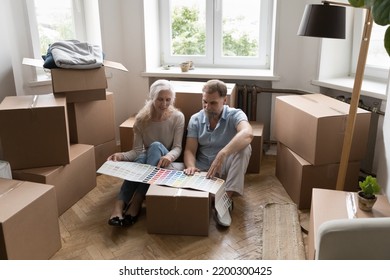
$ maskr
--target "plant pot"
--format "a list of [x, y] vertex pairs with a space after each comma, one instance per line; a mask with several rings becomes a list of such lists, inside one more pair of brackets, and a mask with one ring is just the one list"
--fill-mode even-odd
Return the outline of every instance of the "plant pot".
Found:
[[190, 68], [190, 64], [188, 62], [184, 62], [180, 64], [181, 71], [184, 72], [188, 72]]
[[377, 199], [377, 197], [375, 196], [372, 198], [365, 198], [362, 191], [359, 191], [358, 194], [358, 205], [361, 210], [366, 211], [372, 211], [372, 209]]

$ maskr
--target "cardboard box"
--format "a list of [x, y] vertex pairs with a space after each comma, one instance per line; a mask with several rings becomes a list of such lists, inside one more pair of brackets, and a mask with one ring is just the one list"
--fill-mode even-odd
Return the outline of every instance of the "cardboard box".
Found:
[[[333, 163], [338, 163], [340, 160], [349, 109], [349, 104], [321, 94], [309, 94], [305, 95], [299, 95], [281, 96], [276, 98], [275, 107], [274, 126], [275, 136], [277, 140], [285, 145], [300, 156], [312, 164], [317, 165]], [[368, 140], [371, 113], [365, 110], [358, 108], [350, 155], [350, 161], [357, 161], [365, 158]]]
[[21, 260], [41, 260], [48, 259], [61, 248], [61, 240], [59, 226], [55, 191], [53, 186], [28, 182], [0, 178], [0, 259]]
[[111, 140], [105, 143], [95, 146], [94, 145], [95, 153], [95, 158], [96, 166], [96, 170], [98, 170], [107, 159], [108, 157], [116, 152], [117, 152], [117, 147], [116, 140], [114, 139]]
[[[291, 198], [297, 205], [298, 209], [309, 209], [311, 204], [312, 188], [335, 189], [338, 175], [339, 165], [338, 163], [319, 165], [313, 165], [311, 164], [282, 144], [278, 143], [277, 149], [276, 170], [275, 174]], [[358, 185], [360, 166], [360, 161], [355, 161], [353, 162], [349, 162], [345, 181], [345, 190], [352, 191], [358, 191]]]
[[96, 178], [95, 159], [94, 148], [92, 145], [76, 144], [70, 145], [70, 155], [71, 159], [69, 165], [17, 170], [13, 170], [13, 178], [21, 180], [45, 184], [54, 185], [57, 198], [58, 211], [58, 215], [62, 214], [96, 186]]
[[124, 152], [131, 150], [133, 148], [134, 134], [133, 129], [135, 121], [135, 117], [133, 116], [134, 117], [130, 117], [121, 124], [119, 128], [120, 136], [120, 141], [121, 151]]
[[209, 193], [205, 192], [154, 185], [150, 185], [149, 189], [146, 195], [147, 211], [147, 227], [148, 233], [170, 234], [187, 235], [196, 235], [207, 236], [209, 227], [210, 206]]
[[[71, 69], [57, 68], [51, 69], [51, 74], [53, 93], [57, 96], [65, 96], [68, 103], [79, 102], [84, 102], [98, 100], [105, 100], [106, 96], [107, 81], [105, 71], [106, 67], [123, 71], [128, 71], [122, 64], [115, 62], [104, 60], [102, 67], [90, 69]], [[24, 58], [22, 63], [25, 65], [37, 67], [43, 67], [43, 60], [38, 59]]]
[[320, 225], [326, 221], [338, 219], [344, 219], [351, 218], [348, 213], [349, 213], [351, 206], [351, 198], [353, 198], [356, 209], [356, 218], [390, 217], [390, 205], [386, 195], [377, 195], [377, 200], [372, 211], [367, 212], [359, 209], [356, 192], [352, 193], [341, 191], [318, 189], [313, 189], [312, 200], [310, 215], [310, 220], [308, 240], [308, 259], [312, 261], [315, 257], [317, 233]]
[[54, 94], [61, 93], [79, 93], [84, 91], [93, 92], [100, 92], [104, 100], [105, 96], [105, 92], [107, 87], [107, 83], [104, 66], [99, 68], [89, 69], [65, 69], [57, 68], [51, 69], [52, 86]]
[[115, 138], [115, 126], [114, 103], [114, 94], [111, 92], [107, 92], [105, 100], [101, 100], [88, 102], [72, 103], [68, 103], [67, 109], [68, 111], [68, 116], [70, 140], [71, 143], [98, 145], [105, 143]]
[[19, 169], [68, 164], [70, 162], [69, 149], [69, 139], [68, 124], [65, 98], [55, 98], [53, 94], [46, 94], [44, 95], [12, 96], [6, 96], [0, 105], [0, 141], [4, 159], [10, 163], [12, 169]]
[[[252, 152], [248, 166], [247, 173], [259, 173], [260, 169], [263, 151], [263, 130], [264, 126], [262, 123], [251, 121], [254, 137], [251, 143]], [[119, 129], [120, 135], [120, 147], [122, 152], [130, 151], [133, 147], [133, 143], [134, 135], [133, 129], [135, 121], [135, 117], [130, 117], [121, 124]], [[183, 153], [184, 151], [186, 138], [184, 135], [183, 142]], [[180, 156], [177, 161], [183, 160]]]
[[252, 151], [247, 170], [246, 174], [247, 173], [260, 173], [260, 169], [263, 152], [263, 131], [264, 125], [261, 123], [253, 121], [250, 122], [250, 123], [253, 129], [253, 133], [254, 135], [253, 139], [251, 143]]
[[[202, 103], [202, 96], [203, 92], [202, 89], [205, 83], [205, 82], [178, 81], [177, 81], [170, 81], [176, 93], [175, 106], [182, 111], [185, 117], [185, 124], [187, 125], [191, 116], [199, 111], [203, 108]], [[232, 83], [226, 83], [227, 89], [227, 104], [231, 107], [235, 107], [236, 96], [237, 94], [237, 89], [236, 84]]]

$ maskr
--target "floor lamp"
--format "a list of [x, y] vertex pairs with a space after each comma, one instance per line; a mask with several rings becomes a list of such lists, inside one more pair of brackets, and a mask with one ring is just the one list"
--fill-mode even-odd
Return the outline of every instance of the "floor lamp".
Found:
[[[322, 1], [323, 5], [318, 5], [314, 4], [306, 6], [298, 32], [298, 35], [305, 36], [328, 38], [345, 39], [345, 6], [352, 7], [348, 4], [329, 1]], [[362, 38], [353, 88], [351, 98], [349, 112], [347, 119], [347, 123], [343, 143], [343, 147], [340, 162], [336, 186], [336, 190], [344, 190], [345, 181], [349, 160], [355, 124], [360, 95], [364, 74], [373, 21], [372, 16], [371, 9], [365, 9], [367, 10]]]

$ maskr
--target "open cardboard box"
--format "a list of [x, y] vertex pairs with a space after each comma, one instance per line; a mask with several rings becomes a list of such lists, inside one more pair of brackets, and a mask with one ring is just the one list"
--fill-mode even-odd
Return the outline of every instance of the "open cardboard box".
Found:
[[209, 229], [209, 218], [210, 204], [209, 193], [207, 192], [157, 185], [151, 184], [146, 195], [147, 211], [147, 227], [148, 233], [168, 234], [189, 235], [194, 235], [207, 236]]
[[[106, 100], [106, 95], [107, 81], [105, 71], [105, 67], [106, 67], [123, 71], [128, 71], [121, 63], [105, 60], [104, 59], [102, 67], [90, 69], [75, 69], [55, 68], [51, 69], [51, 74], [53, 93], [57, 95], [65, 95], [68, 103], [98, 100]], [[41, 59], [23, 58], [23, 64], [30, 66], [43, 68], [44, 61]]]

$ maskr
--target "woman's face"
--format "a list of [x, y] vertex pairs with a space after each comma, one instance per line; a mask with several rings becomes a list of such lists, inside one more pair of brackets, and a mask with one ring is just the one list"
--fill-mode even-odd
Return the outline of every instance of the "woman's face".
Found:
[[154, 107], [157, 112], [163, 112], [167, 110], [168, 108], [172, 103], [172, 93], [168, 90], [163, 90], [159, 92], [156, 99], [155, 99], [153, 103]]

